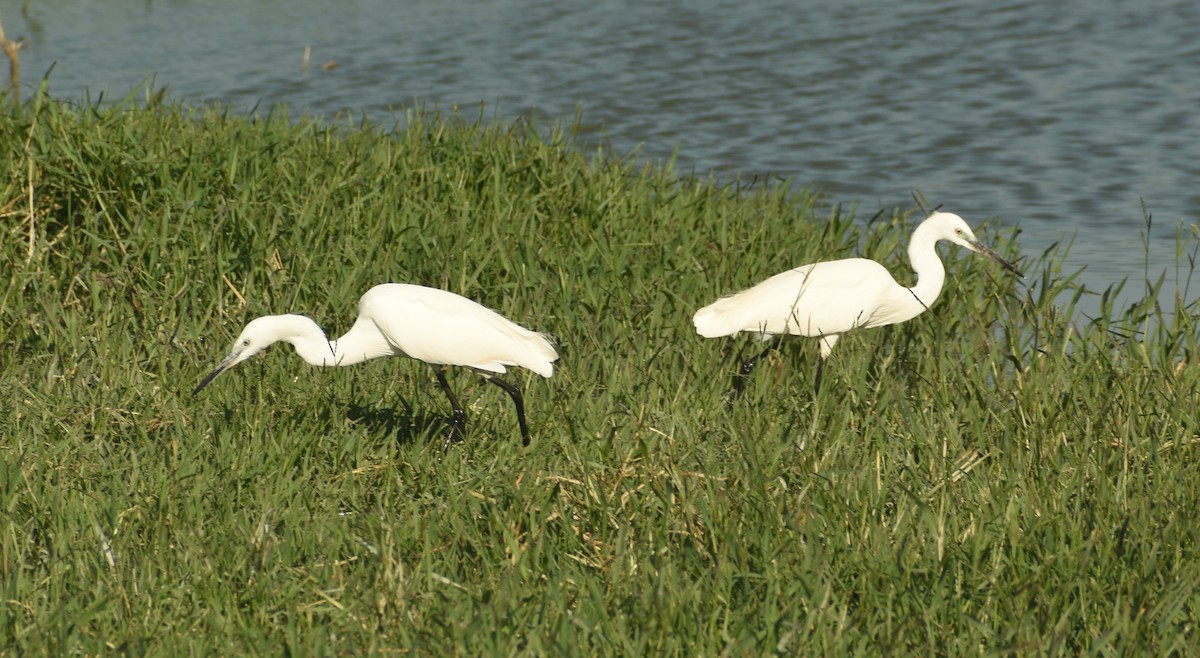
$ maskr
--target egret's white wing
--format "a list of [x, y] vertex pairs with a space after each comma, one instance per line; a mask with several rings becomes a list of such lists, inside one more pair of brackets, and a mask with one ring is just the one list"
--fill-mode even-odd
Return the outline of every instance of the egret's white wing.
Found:
[[846, 259], [802, 266], [773, 276], [746, 290], [721, 299], [697, 312], [693, 320], [699, 333], [708, 338], [745, 331], [767, 334], [790, 334], [808, 336], [839, 334], [857, 327], [876, 326], [880, 300], [890, 300], [899, 286], [884, 267], [873, 261], [865, 259]]
[[396, 349], [413, 358], [433, 364], [464, 366], [497, 373], [506, 372], [506, 366], [519, 365], [549, 377], [553, 372], [552, 361], [558, 357], [553, 348], [543, 336], [519, 326], [494, 311], [466, 298], [443, 290], [407, 284], [387, 284], [374, 287], [364, 295], [360, 304], [360, 314], [371, 318]]

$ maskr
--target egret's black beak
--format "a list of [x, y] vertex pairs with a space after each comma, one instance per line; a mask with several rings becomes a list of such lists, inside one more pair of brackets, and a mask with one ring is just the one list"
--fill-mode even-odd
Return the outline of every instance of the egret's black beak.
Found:
[[234, 359], [237, 354], [230, 354], [209, 374], [205, 377], [193, 391], [193, 395], [196, 395], [219, 375], [226, 370]]
[[993, 250], [980, 242], [976, 241], [971, 242], [974, 249], [979, 253], [989, 256], [995, 260], [1005, 269], [1015, 274], [1019, 277], [1024, 278], [1024, 274], [1019, 271], [1016, 266], [1006, 260]]

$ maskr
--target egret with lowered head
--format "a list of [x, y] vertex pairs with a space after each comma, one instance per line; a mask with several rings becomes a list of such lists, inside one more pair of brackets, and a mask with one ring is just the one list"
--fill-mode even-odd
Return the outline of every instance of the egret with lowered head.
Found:
[[[908, 249], [910, 263], [917, 276], [917, 284], [910, 288], [900, 285], [882, 265], [869, 259], [853, 258], [804, 265], [775, 275], [748, 289], [720, 299], [696, 312], [692, 320], [700, 336], [712, 338], [750, 331], [764, 341], [785, 335], [813, 336], [819, 340], [821, 355], [814, 386], [819, 387], [822, 367], [841, 334], [854, 329], [896, 324], [914, 318], [934, 304], [944, 284], [945, 270], [935, 248], [937, 242], [945, 240], [990, 257], [1011, 272], [1023, 277], [1014, 265], [980, 242], [963, 219], [952, 213], [936, 212], [923, 221], [914, 231]], [[733, 395], [740, 393], [748, 376], [758, 361], [779, 344], [774, 340], [766, 350], [743, 363], [735, 380]]]
[[333, 342], [311, 318], [294, 314], [258, 317], [245, 326], [228, 355], [194, 390], [195, 395], [225, 371], [275, 343], [288, 341], [305, 361], [317, 367], [348, 366], [379, 357], [406, 356], [433, 365], [439, 383], [453, 408], [453, 419], [446, 445], [465, 432], [465, 412], [444, 376], [446, 366], [468, 367], [506, 392], [515, 404], [523, 443], [528, 446], [529, 436], [522, 395], [514, 385], [498, 377], [509, 366], [521, 366], [547, 378], [552, 376], [557, 353], [546, 337], [516, 324], [492, 310], [459, 295], [439, 289], [409, 284], [387, 283], [370, 288], [359, 300], [357, 320], [349, 331]]

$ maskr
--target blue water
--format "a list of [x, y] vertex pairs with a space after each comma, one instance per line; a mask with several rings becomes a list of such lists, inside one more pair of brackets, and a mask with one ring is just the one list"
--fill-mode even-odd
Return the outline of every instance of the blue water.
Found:
[[[881, 208], [911, 207], [913, 190], [978, 224], [991, 216], [1020, 227], [1023, 252], [1034, 257], [1056, 243], [1073, 241], [1067, 271], [1086, 267], [1083, 282], [1100, 291], [1127, 276], [1137, 292], [1145, 273], [1175, 272], [1175, 230], [1200, 221], [1200, 4], [1191, 0], [1018, 2], [956, 1], [797, 3], [781, 0], [698, 0], [664, 3], [527, 1], [467, 2], [358, 0], [336, 3], [296, 0], [106, 3], [58, 0], [0, 14], [10, 37], [28, 37], [21, 62], [26, 95], [52, 65], [49, 88], [60, 99], [122, 95], [151, 79], [175, 98], [231, 104], [244, 111], [285, 103], [293, 114], [364, 117], [390, 125], [414, 102], [441, 109], [458, 108], [500, 120], [533, 115], [543, 122], [570, 119], [581, 108], [586, 137], [605, 138], [619, 154], [638, 148], [643, 160], [675, 159], [681, 171], [748, 179], [780, 176], [824, 191], [830, 203], [857, 205], [860, 217]], [[1144, 250], [1143, 201], [1155, 220]]]

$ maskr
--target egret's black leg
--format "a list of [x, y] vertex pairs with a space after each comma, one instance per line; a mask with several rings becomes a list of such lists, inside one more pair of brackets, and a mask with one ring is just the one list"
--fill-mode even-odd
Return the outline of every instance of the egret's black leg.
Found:
[[814, 388], [814, 398], [818, 395], [824, 367], [826, 359], [822, 357], [819, 362], [815, 377]]
[[460, 437], [465, 437], [465, 412], [456, 396], [455, 396], [448, 383], [445, 373], [445, 367], [435, 367], [435, 371], [439, 384], [451, 403], [453, 410], [453, 415], [450, 431], [446, 439], [444, 450], [447, 450], [451, 442]]
[[512, 384], [489, 373], [480, 372], [481, 376], [489, 382], [499, 387], [509, 394], [515, 405], [517, 412], [519, 425], [522, 437], [522, 442], [524, 446], [528, 446], [530, 442], [530, 438], [524, 410], [523, 398], [519, 390]]
[[733, 382], [733, 388], [725, 394], [725, 402], [730, 403], [741, 395], [748, 380], [749, 376], [759, 361], [765, 357], [771, 352], [778, 349], [782, 341], [782, 337], [772, 340], [768, 347], [742, 364]]

